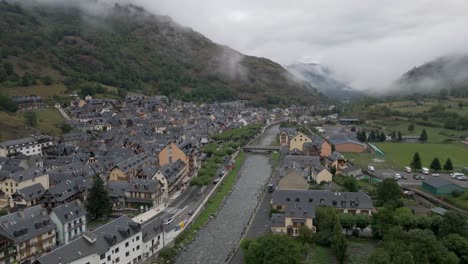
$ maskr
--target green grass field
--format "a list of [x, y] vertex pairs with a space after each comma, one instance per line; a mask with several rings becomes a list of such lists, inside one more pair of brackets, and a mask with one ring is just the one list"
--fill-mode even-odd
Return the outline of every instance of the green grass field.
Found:
[[35, 95], [40, 96], [44, 99], [47, 99], [55, 95], [60, 96], [64, 96], [66, 91], [66, 89], [65, 85], [61, 84], [55, 84], [51, 85], [34, 85], [26, 87], [2, 88], [2, 92], [11, 96], [15, 95], [20, 96], [26, 96]]
[[50, 135], [57, 136], [61, 135], [62, 131], [58, 126], [64, 122], [64, 119], [56, 109], [45, 109], [36, 111], [37, 117], [38, 122], [37, 127], [33, 128], [26, 125], [24, 120], [23, 113], [8, 113], [0, 111], [0, 140], [3, 141], [15, 139], [23, 137], [40, 132], [46, 134]]
[[[463, 115], [468, 115], [468, 98], [452, 98], [448, 100], [438, 100], [434, 99], [424, 100], [424, 105], [416, 105], [411, 101], [403, 101], [386, 103], [376, 104], [376, 106], [386, 106], [398, 111], [405, 112], [420, 113], [429, 110], [432, 106], [442, 105], [446, 107], [447, 111], [457, 113]], [[458, 105], [459, 102], [461, 102], [465, 105], [460, 109]]]
[[447, 158], [451, 158], [452, 161], [455, 168], [460, 168], [468, 166], [468, 147], [461, 144], [441, 144], [419, 143], [377, 143], [376, 145], [384, 151], [386, 155], [386, 165], [397, 165], [401, 168], [409, 165], [415, 152], [419, 152], [422, 162], [423, 167], [429, 167], [434, 157], [438, 157], [443, 166]]

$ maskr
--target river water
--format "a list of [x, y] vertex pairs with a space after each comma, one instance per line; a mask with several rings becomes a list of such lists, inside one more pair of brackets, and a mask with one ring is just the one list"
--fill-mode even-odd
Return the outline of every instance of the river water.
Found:
[[[252, 214], [259, 201], [261, 193], [271, 174], [271, 167], [268, 154], [262, 154], [248, 153], [244, 163], [240, 171], [240, 174], [231, 194], [227, 199], [215, 218], [208, 223], [204, 228], [200, 230], [196, 238], [180, 255], [176, 260], [176, 264], [217, 264], [224, 263], [230, 254], [232, 254], [238, 244]], [[273, 143], [277, 134], [279, 133], [279, 126], [273, 126], [267, 130], [259, 140], [260, 145], [269, 145]]]

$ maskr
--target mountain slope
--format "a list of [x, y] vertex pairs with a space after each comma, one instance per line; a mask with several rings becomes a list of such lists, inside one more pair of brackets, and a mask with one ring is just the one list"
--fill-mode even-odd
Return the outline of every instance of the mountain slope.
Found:
[[[81, 5], [66, 1], [67, 5], [49, 5], [28, 0], [28, 5], [18, 2], [0, 0], [0, 58], [9, 65], [2, 71], [0, 66], [0, 86], [11, 87], [39, 82], [64, 82], [70, 90], [78, 89], [84, 86], [97, 83], [152, 94], [160, 93], [187, 100], [204, 101], [243, 99], [252, 99], [262, 103], [277, 103], [310, 102], [318, 99], [318, 94], [309, 84], [299, 81], [278, 64], [267, 59], [245, 56], [230, 48], [216, 44], [191, 29], [180, 26], [167, 17], [150, 14], [141, 8], [130, 5], [124, 6], [119, 5], [109, 6], [96, 0], [75, 1]], [[6, 69], [12, 66], [14, 72], [6, 73]]]
[[416, 93], [433, 94], [446, 93], [453, 96], [468, 96], [468, 55], [452, 55], [450, 56], [445, 56], [416, 67], [405, 73], [396, 83], [396, 92], [401, 93]]
[[327, 68], [319, 64], [311, 63], [296, 63], [286, 67], [291, 73], [300, 79], [306, 81], [318, 90], [327, 96], [339, 99], [350, 99], [356, 97], [360, 95], [360, 93], [344, 83], [336, 79], [333, 75], [331, 71]]

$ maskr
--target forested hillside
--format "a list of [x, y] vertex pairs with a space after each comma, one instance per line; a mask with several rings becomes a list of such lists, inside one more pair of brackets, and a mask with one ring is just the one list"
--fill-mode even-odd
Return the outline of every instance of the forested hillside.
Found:
[[305, 103], [318, 100], [319, 95], [309, 84], [297, 80], [280, 65], [264, 58], [245, 56], [230, 48], [216, 44], [197, 32], [177, 24], [168, 17], [153, 15], [138, 7], [116, 5], [110, 6], [91, 0], [85, 6], [94, 12], [86, 12], [78, 6], [50, 5], [19, 1], [10, 1], [0, 0], [0, 83], [1, 89], [27, 85], [64, 83], [70, 91], [102, 85], [121, 88], [121, 92], [128, 91], [143, 92], [147, 94], [163, 94], [184, 100], [205, 101], [244, 99], [253, 99], [262, 104], [276, 104]]

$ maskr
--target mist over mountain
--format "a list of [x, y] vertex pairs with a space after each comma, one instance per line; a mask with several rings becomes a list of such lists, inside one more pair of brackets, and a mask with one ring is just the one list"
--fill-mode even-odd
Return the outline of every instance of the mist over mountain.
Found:
[[348, 99], [352, 99], [361, 95], [362, 94], [343, 82], [339, 80], [337, 80], [332, 71], [328, 68], [322, 65], [314, 63], [296, 63], [286, 67], [291, 73], [300, 79], [306, 81], [314, 87], [319, 91], [327, 96], [338, 99], [344, 100]]
[[277, 104], [306, 103], [316, 101], [320, 95], [308, 83], [296, 78], [280, 65], [268, 59], [244, 55], [228, 47], [217, 44], [196, 31], [178, 24], [168, 17], [153, 14], [140, 7], [134, 5], [112, 4], [108, 1], [89, 0], [73, 1], [43, 0], [11, 1], [0, 0], [0, 64], [8, 64], [12, 71], [0, 76], [0, 89], [9, 89], [19, 86], [40, 83], [46, 79], [56, 83], [64, 83], [70, 91], [79, 89], [85, 85], [105, 85], [148, 94], [164, 94], [174, 98], [196, 101], [219, 101], [241, 99], [250, 99], [262, 104]]
[[435, 94], [443, 94], [455, 96], [468, 96], [468, 55], [463, 54], [462, 54], [444, 56], [414, 68], [405, 73], [402, 77], [397, 80], [390, 91], [390, 94]]

